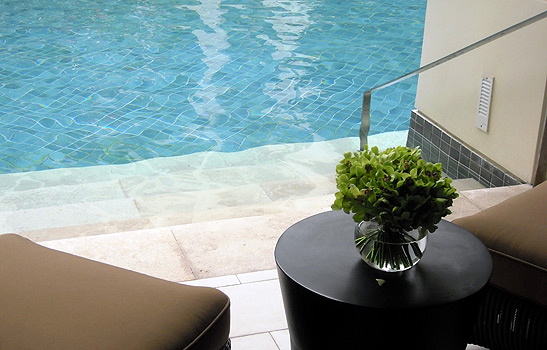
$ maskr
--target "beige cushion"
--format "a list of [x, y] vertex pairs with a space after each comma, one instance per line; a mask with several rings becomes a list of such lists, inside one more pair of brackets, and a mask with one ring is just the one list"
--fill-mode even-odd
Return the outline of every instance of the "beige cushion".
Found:
[[508, 291], [547, 306], [547, 181], [525, 192], [510, 198], [499, 204], [482, 211], [474, 215], [454, 220], [455, 223], [467, 229], [476, 235], [491, 251], [494, 267], [491, 283]]
[[210, 350], [220, 349], [229, 338], [229, 298], [217, 289], [188, 286], [162, 280], [43, 247], [17, 235], [0, 235], [0, 349], [5, 350], [65, 350], [82, 350], [177, 349]]

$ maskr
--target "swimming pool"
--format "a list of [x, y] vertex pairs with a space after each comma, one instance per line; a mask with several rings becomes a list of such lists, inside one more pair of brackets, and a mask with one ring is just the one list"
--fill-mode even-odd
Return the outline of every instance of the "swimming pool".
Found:
[[[419, 67], [426, 0], [415, 1], [241, 0], [158, 1], [74, 0], [22, 0], [0, 2], [0, 173], [6, 173], [107, 164], [119, 164], [157, 157], [165, 157], [208, 151], [232, 152], [269, 144], [312, 142], [358, 135], [362, 91]], [[406, 129], [415, 94], [415, 80], [409, 80], [374, 94], [371, 134]]]

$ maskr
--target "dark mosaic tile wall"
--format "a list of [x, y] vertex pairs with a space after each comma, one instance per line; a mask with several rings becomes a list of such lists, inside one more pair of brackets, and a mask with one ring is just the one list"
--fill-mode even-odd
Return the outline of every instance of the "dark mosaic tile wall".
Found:
[[519, 180], [504, 171], [464, 145], [459, 141], [416, 113], [412, 112], [407, 142], [407, 146], [412, 147], [419, 146], [422, 150], [422, 157], [426, 160], [432, 162], [439, 162], [443, 164], [443, 171], [451, 178], [456, 179], [473, 178], [486, 187], [496, 187], [521, 184]]

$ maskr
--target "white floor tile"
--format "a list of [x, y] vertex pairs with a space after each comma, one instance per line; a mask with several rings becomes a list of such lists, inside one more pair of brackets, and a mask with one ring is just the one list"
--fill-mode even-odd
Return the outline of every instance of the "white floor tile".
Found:
[[272, 269], [274, 270], [268, 270], [241, 274], [237, 274], [237, 277], [241, 283], [248, 283], [264, 281], [275, 279], [278, 279], [277, 269]]
[[234, 275], [228, 275], [226, 276], [216, 277], [183, 282], [184, 284], [196, 286], [208, 287], [217, 288], [241, 284], [239, 279]]
[[232, 350], [279, 350], [279, 349], [273, 339], [269, 333], [263, 333], [261, 334], [251, 335], [247, 336], [232, 338]]
[[271, 334], [276, 344], [280, 350], [291, 350], [290, 343], [290, 337], [288, 329], [284, 330], [271, 332]]
[[228, 295], [231, 301], [231, 337], [236, 337], [268, 332], [276, 330], [286, 329], [287, 327], [280, 288], [277, 280], [266, 281], [219, 288], [223, 292]]

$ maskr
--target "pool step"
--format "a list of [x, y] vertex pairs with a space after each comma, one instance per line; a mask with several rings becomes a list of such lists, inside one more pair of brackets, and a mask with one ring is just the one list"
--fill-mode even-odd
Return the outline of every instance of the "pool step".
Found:
[[333, 170], [344, 150], [357, 148], [358, 139], [352, 138], [304, 144], [266, 146], [235, 153], [220, 153], [210, 152], [178, 157], [153, 159], [137, 163], [113, 166], [51, 170], [31, 173], [0, 175], [0, 233], [61, 229], [65, 227], [92, 225], [108, 225], [112, 222], [152, 223], [164, 221], [182, 223], [211, 216], [205, 212], [215, 211], [221, 216], [234, 215], [238, 212], [255, 211], [254, 206], [275, 204], [283, 199], [323, 195], [334, 191]]
[[[228, 159], [232, 154], [217, 154], [216, 161], [206, 154], [201, 161], [210, 165], [192, 166], [173, 159], [151, 160], [142, 165], [152, 172], [140, 169], [126, 170], [129, 166], [118, 168], [106, 167], [99, 169], [91, 169], [85, 178], [82, 174], [85, 169], [65, 169], [33, 174], [27, 178], [11, 176], [9, 181], [1, 182], [7, 189], [0, 192], [0, 232], [21, 232], [93, 224], [101, 224], [113, 221], [135, 220], [156, 217], [181, 217], [183, 222], [189, 222], [197, 216], [203, 217], [202, 213], [210, 210], [234, 212], [231, 208], [268, 204], [285, 199], [321, 195], [335, 192], [334, 179], [332, 173], [339, 156], [325, 144], [323, 150], [314, 145], [305, 148], [290, 146], [277, 153], [278, 161], [273, 160], [271, 148], [263, 148], [263, 157], [258, 155], [244, 159]], [[68, 171], [74, 172], [74, 177], [65, 176]], [[156, 163], [155, 167], [149, 163]]]
[[[287, 213], [304, 212], [320, 209], [328, 210], [332, 202], [332, 194], [322, 196], [302, 198], [266, 203], [256, 203], [197, 211], [168, 212], [146, 217], [139, 214], [132, 218], [126, 213], [117, 217], [113, 214], [109, 216], [101, 216], [97, 207], [97, 214], [89, 213], [89, 207], [85, 210], [86, 216], [71, 215], [67, 207], [53, 207], [44, 209], [39, 215], [35, 212], [28, 212], [18, 217], [11, 212], [9, 217], [13, 218], [12, 225], [19, 225], [20, 229], [4, 230], [0, 233], [17, 232], [35, 241], [43, 241], [104, 234], [154, 228], [174, 226], [240, 218]], [[72, 219], [63, 222], [62, 216], [58, 215], [61, 211]], [[28, 224], [28, 214], [36, 215], [32, 222]]]
[[[129, 197], [111, 182], [84, 185], [80, 186], [58, 186], [39, 190], [19, 191], [19, 202], [4, 199], [0, 208], [0, 233], [36, 231], [86, 225], [105, 226], [119, 222], [128, 222], [130, 226], [139, 223], [145, 227], [156, 227], [236, 217], [259, 215], [269, 212], [276, 212], [294, 209], [312, 197], [315, 202], [317, 197], [328, 196], [330, 202], [335, 189], [334, 180], [327, 175], [316, 175], [303, 178], [296, 178], [289, 180], [272, 181], [197, 191], [181, 191], [167, 192], [163, 189], [161, 193], [146, 195], [139, 191], [135, 197]], [[39, 231], [32, 235], [39, 241]], [[51, 205], [47, 205], [48, 198], [52, 199]]]
[[[139, 229], [171, 226], [210, 221], [284, 213], [299, 212], [322, 209], [328, 210], [333, 200], [333, 194], [336, 190], [332, 178], [320, 176], [303, 179], [294, 179], [290, 181], [267, 182], [260, 184], [212, 190], [160, 194], [135, 198], [121, 198], [83, 203], [76, 203], [36, 208], [0, 212], [0, 233], [19, 232], [36, 241], [41, 241], [135, 230]], [[456, 186], [466, 190], [483, 187], [474, 180], [455, 180]], [[469, 210], [475, 211], [479, 208], [471, 207], [463, 195], [459, 202], [468, 206], [454, 209], [460, 213], [470, 214]]]
[[[334, 179], [334, 169], [344, 151], [358, 147], [358, 140], [353, 138], [304, 144], [267, 146], [236, 153], [217, 153], [211, 152], [171, 158], [162, 158], [124, 165], [54, 170], [30, 173], [0, 175], [0, 233], [19, 232], [37, 241], [93, 235], [138, 229], [158, 227], [296, 211], [305, 211], [316, 208], [330, 208], [336, 189]], [[370, 141], [388, 147], [406, 140], [406, 133], [395, 133], [391, 138], [391, 145], [384, 140]], [[475, 180], [458, 180], [459, 186], [465, 189], [482, 188]]]

